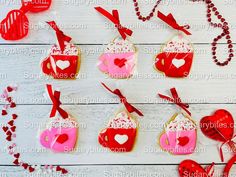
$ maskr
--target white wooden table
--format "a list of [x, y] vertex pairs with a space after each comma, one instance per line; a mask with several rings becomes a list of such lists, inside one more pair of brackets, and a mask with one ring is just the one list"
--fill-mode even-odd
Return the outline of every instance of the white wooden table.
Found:
[[[17, 106], [16, 110], [19, 115], [17, 122], [17, 136], [16, 141], [22, 151], [22, 160], [35, 164], [59, 164], [68, 168], [73, 176], [103, 177], [132, 176], [145, 176], [171, 177], [178, 176], [177, 167], [182, 160], [190, 158], [202, 164], [217, 163], [215, 176], [219, 175], [224, 166], [219, 157], [217, 142], [209, 140], [198, 131], [198, 152], [188, 156], [173, 156], [165, 152], [161, 152], [156, 140], [162, 129], [161, 124], [165, 123], [178, 109], [174, 104], [166, 104], [156, 97], [157, 92], [167, 93], [169, 88], [176, 87], [183, 101], [190, 103], [190, 109], [197, 124], [202, 117], [210, 114], [220, 107], [229, 110], [236, 118], [236, 63], [234, 59], [228, 66], [222, 68], [215, 65], [212, 60], [210, 43], [221, 31], [210, 28], [205, 17], [206, 12], [205, 5], [200, 3], [193, 3], [187, 0], [164, 0], [159, 8], [164, 14], [172, 12], [180, 24], [190, 23], [192, 35], [191, 39], [195, 47], [195, 57], [190, 77], [183, 79], [173, 79], [164, 77], [153, 69], [154, 56], [159, 52], [161, 45], [171, 38], [176, 32], [155, 18], [145, 23], [137, 20], [131, 0], [54, 0], [51, 9], [47, 12], [36, 14], [28, 13], [31, 29], [27, 38], [14, 42], [5, 41], [0, 38], [0, 90], [11, 83], [17, 83], [19, 87], [16, 97]], [[138, 71], [136, 76], [128, 80], [113, 80], [108, 78], [98, 70], [96, 66], [99, 55], [102, 53], [104, 46], [116, 36], [117, 32], [106, 19], [97, 13], [92, 7], [102, 5], [106, 10], [119, 9], [122, 24], [127, 25], [133, 29], [134, 33], [131, 40], [136, 44], [139, 52], [138, 63]], [[44, 97], [46, 83], [50, 83], [62, 91], [62, 101], [68, 111], [75, 116], [80, 124], [78, 152], [71, 154], [53, 154], [49, 151], [43, 152], [35, 152], [39, 147], [37, 136], [39, 125], [45, 122], [51, 107], [51, 102]], [[139, 119], [140, 127], [136, 145], [131, 153], [117, 154], [108, 151], [100, 146], [97, 141], [98, 132], [103, 128], [119, 106], [117, 99], [100, 86], [101, 80], [112, 87], [118, 86], [132, 103], [143, 111], [145, 117]], [[58, 23], [64, 32], [72, 37], [74, 41], [82, 50], [82, 63], [80, 73], [81, 78], [74, 81], [63, 81], [48, 79], [41, 75], [39, 63], [46, 56], [50, 46], [56, 42], [55, 34], [44, 22], [53, 19]], [[29, 176], [25, 171], [18, 167], [12, 166], [12, 159], [6, 152], [6, 147], [2, 131], [0, 137], [0, 177]], [[233, 41], [236, 41], [236, 0], [213, 0], [219, 10], [230, 23]], [[20, 7], [20, 0], [0, 0], [0, 19], [3, 19], [8, 11]], [[139, 0], [143, 13], [148, 13], [156, 0]], [[220, 56], [225, 56], [227, 49], [223, 41], [218, 50]], [[236, 177], [235, 165], [230, 176]], [[225, 155], [227, 160], [231, 156]]]

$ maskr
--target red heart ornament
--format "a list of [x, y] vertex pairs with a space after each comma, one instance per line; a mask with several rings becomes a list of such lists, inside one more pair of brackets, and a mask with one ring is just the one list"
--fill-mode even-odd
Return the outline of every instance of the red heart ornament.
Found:
[[128, 61], [124, 58], [121, 59], [117, 58], [114, 60], [114, 64], [119, 67], [121, 68], [126, 65], [124, 64]]
[[184, 145], [188, 144], [189, 140], [189, 137], [185, 136], [186, 137], [179, 137], [178, 139], [179, 143], [177, 143], [181, 146], [186, 146]]
[[181, 162], [178, 169], [180, 177], [212, 177], [213, 173], [211, 170], [213, 169], [214, 165], [214, 163], [213, 162], [211, 166], [210, 166], [205, 169], [200, 165], [196, 162], [191, 160], [183, 160], [185, 161]]
[[67, 141], [69, 137], [68, 136], [67, 134], [63, 134], [59, 135], [55, 135], [58, 136], [56, 141], [61, 144], [62, 144]]
[[219, 109], [211, 116], [207, 116], [202, 118], [200, 122], [200, 128], [204, 135], [214, 140], [225, 142], [228, 140], [232, 139], [234, 132], [234, 120], [232, 116], [228, 111], [223, 109]]

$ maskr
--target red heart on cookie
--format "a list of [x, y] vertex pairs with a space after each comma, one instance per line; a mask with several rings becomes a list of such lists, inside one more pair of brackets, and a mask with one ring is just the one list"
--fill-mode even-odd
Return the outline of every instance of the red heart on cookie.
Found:
[[184, 145], [188, 144], [189, 140], [189, 137], [185, 136], [186, 137], [179, 137], [178, 140], [179, 143], [177, 143], [181, 146], [186, 146]]
[[56, 141], [61, 144], [65, 143], [69, 138], [67, 134], [63, 134], [59, 135], [55, 135], [58, 136]]
[[196, 162], [191, 160], [186, 160], [182, 162], [181, 162], [178, 169], [180, 177], [210, 177], [213, 175], [213, 172], [211, 171], [214, 166], [214, 163], [210, 166], [205, 169], [200, 165]]
[[119, 67], [121, 68], [126, 65], [124, 64], [128, 61], [124, 58], [121, 59], [117, 58], [114, 60], [114, 64]]
[[200, 122], [200, 128], [204, 135], [214, 140], [224, 142], [228, 140], [232, 139], [234, 132], [234, 120], [231, 114], [227, 111], [223, 109], [219, 109], [211, 116], [207, 116], [202, 118]]

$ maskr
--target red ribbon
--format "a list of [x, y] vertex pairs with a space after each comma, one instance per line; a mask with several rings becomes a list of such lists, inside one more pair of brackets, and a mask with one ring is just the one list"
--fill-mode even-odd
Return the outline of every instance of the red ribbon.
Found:
[[136, 112], [139, 116], [143, 116], [142, 112], [141, 112], [129, 103], [128, 102], [125, 96], [124, 97], [119, 89], [116, 89], [113, 91], [109, 88], [103, 83], [102, 84], [107, 90], [116, 95], [120, 98], [120, 102], [123, 103], [129, 113], [131, 113]]
[[183, 32], [188, 35], [191, 35], [191, 33], [185, 29], [189, 29], [189, 25], [181, 26], [177, 23], [175, 19], [171, 13], [166, 16], [159, 11], [158, 10], [158, 14], [157, 16], [163, 21], [173, 28], [177, 30], [179, 30]]
[[160, 98], [161, 98], [170, 102], [172, 102], [179, 106], [180, 107], [184, 110], [191, 116], [191, 114], [189, 110], [188, 111], [189, 105], [185, 103], [182, 103], [182, 102], [179, 96], [178, 95], [178, 94], [175, 88], [171, 88], [170, 90], [173, 97], [173, 98], [160, 94], [158, 94]]
[[[236, 143], [231, 140], [234, 139], [236, 136], [236, 135], [234, 136], [230, 139], [225, 141], [220, 147], [220, 157], [222, 162], [224, 162], [224, 158], [223, 151], [222, 149], [225, 144], [228, 144], [231, 149], [233, 152], [234, 153], [236, 154]], [[222, 137], [224, 136], [222, 135], [221, 135]]]
[[130, 36], [131, 36], [133, 32], [131, 32], [133, 31], [125, 27], [123, 27], [120, 23], [119, 14], [117, 10], [113, 10], [111, 15], [108, 11], [107, 11], [101, 7], [95, 7], [96, 10], [100, 13], [106, 17], [112, 22], [116, 25], [115, 26], [118, 30], [121, 36], [124, 40], [126, 39], [127, 35]]
[[70, 42], [72, 38], [68, 36], [65, 35], [59, 28], [56, 24], [55, 21], [49, 21], [51, 22], [47, 22], [56, 32], [57, 37], [60, 48], [62, 52], [64, 51], [65, 47], [65, 42]]
[[58, 91], [54, 91], [53, 93], [52, 86], [50, 85], [45, 85], [47, 86], [47, 90], [50, 98], [53, 104], [53, 106], [50, 114], [50, 118], [54, 117], [55, 116], [57, 111], [59, 112], [59, 113], [62, 117], [64, 119], [68, 118], [68, 113], [61, 108], [60, 105], [61, 105], [60, 98], [60, 92]]
[[236, 161], [236, 155], [234, 155], [228, 162], [226, 165], [224, 169], [223, 176], [221, 177], [228, 177], [229, 175], [229, 173], [232, 167]]
[[208, 175], [208, 176], [212, 177], [213, 176], [215, 171], [214, 170], [215, 163], [213, 162], [211, 165], [206, 167], [205, 170]]

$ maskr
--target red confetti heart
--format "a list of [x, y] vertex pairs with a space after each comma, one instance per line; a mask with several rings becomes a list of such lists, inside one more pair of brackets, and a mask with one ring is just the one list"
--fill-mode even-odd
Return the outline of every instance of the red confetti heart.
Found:
[[13, 88], [9, 86], [8, 85], [7, 90], [8, 92], [12, 92], [13, 90]]
[[18, 165], [19, 165], [19, 163], [18, 159], [14, 159], [16, 160], [13, 162], [13, 164]]
[[13, 134], [9, 131], [5, 133], [7, 134], [5, 135], [11, 136]]
[[20, 156], [20, 153], [16, 153], [18, 154], [14, 154], [14, 156], [17, 160]]
[[18, 115], [14, 114], [12, 114], [12, 117], [14, 120], [17, 119]]
[[9, 128], [5, 126], [6, 127], [2, 127], [3, 131], [6, 132], [7, 132], [7, 131]]
[[22, 166], [25, 170], [26, 169], [30, 166], [26, 163], [23, 163]]
[[12, 100], [11, 96], [10, 98], [9, 96], [6, 100], [10, 103]]
[[13, 102], [11, 102], [10, 107], [12, 108], [16, 107], [16, 104]]
[[57, 166], [56, 169], [56, 171], [61, 171], [63, 169], [59, 166]]
[[8, 141], [12, 141], [12, 140], [11, 136], [7, 136], [6, 140]]
[[63, 168], [62, 171], [61, 169], [62, 174], [67, 174], [69, 172], [67, 170]]
[[29, 170], [30, 173], [34, 172], [36, 170], [34, 168], [30, 166], [28, 170]]
[[15, 132], [16, 128], [16, 126], [12, 126], [14, 127], [11, 127], [11, 131], [14, 132]]
[[56, 141], [61, 144], [62, 144], [68, 140], [68, 135], [66, 134], [63, 134], [59, 135], [55, 135], [58, 136]]
[[7, 111], [6, 110], [2, 110], [2, 114], [3, 116], [7, 115]]
[[14, 124], [14, 120], [12, 120], [7, 123], [11, 126], [15, 125]]
[[181, 146], [186, 146], [184, 145], [188, 144], [189, 140], [189, 137], [185, 136], [186, 137], [179, 137], [178, 139], [179, 143], [177, 143]]
[[121, 68], [126, 65], [124, 64], [128, 61], [124, 58], [121, 59], [117, 58], [114, 60], [114, 64], [119, 67]]
[[228, 140], [232, 139], [234, 132], [234, 120], [231, 114], [227, 111], [223, 109], [219, 109], [221, 110], [217, 110], [212, 116], [207, 116], [202, 118], [200, 122], [200, 128], [204, 135], [214, 140], [224, 142]]
[[179, 171], [179, 173], [180, 177], [196, 177], [194, 176], [198, 177], [202, 176], [206, 177], [210, 177], [214, 174], [211, 175], [212, 171], [211, 171], [214, 166], [214, 163], [209, 167], [205, 170], [203, 167], [196, 162], [191, 160], [186, 160], [182, 162], [181, 162], [178, 169]]

